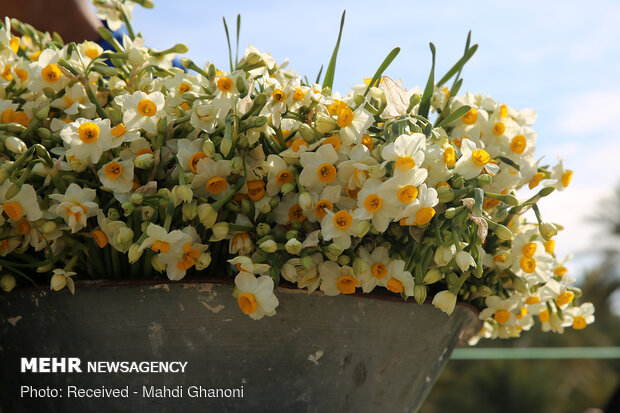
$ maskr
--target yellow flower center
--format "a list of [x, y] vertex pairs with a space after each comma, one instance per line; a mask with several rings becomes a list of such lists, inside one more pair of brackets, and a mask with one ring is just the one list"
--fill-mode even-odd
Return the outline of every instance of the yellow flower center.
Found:
[[17, 229], [20, 234], [24, 235], [29, 233], [31, 228], [29, 223], [27, 220], [23, 219], [24, 220], [20, 220], [17, 225]]
[[510, 144], [510, 148], [512, 152], [518, 154], [522, 154], [524, 151], [526, 147], [526, 140], [524, 136], [525, 135], [517, 135], [512, 139]]
[[549, 321], [550, 315], [548, 310], [546, 308], [539, 313], [539, 318], [540, 322], [544, 323]]
[[398, 280], [394, 278], [391, 278], [386, 284], [386, 288], [392, 292], [397, 293], [401, 293], [404, 291], [404, 287], [401, 281]]
[[3, 209], [6, 214], [12, 219], [16, 221], [20, 219], [23, 215], [23, 210], [20, 204], [16, 202], [12, 201], [8, 202], [7, 202], [3, 205]]
[[293, 98], [295, 101], [301, 101], [305, 96], [304, 92], [301, 89], [297, 88], [296, 88], [294, 93]]
[[354, 117], [353, 112], [348, 106], [344, 107], [338, 111], [338, 116], [337, 123], [340, 128], [344, 128], [350, 126], [352, 123]]
[[500, 114], [499, 112], [500, 117], [504, 118], [508, 116], [508, 107], [506, 105], [502, 104], [500, 107]]
[[395, 169], [402, 171], [407, 171], [413, 169], [416, 165], [414, 159], [408, 156], [404, 156], [406, 157], [399, 157], [395, 162], [395, 166], [394, 164]]
[[383, 200], [376, 194], [371, 194], [366, 197], [366, 198], [363, 203], [363, 205], [367, 211], [371, 212], [375, 212], [381, 209], [383, 204]]
[[546, 253], [552, 254], [554, 253], [555, 245], [555, 240], [551, 239], [544, 243]]
[[584, 329], [587, 325], [587, 323], [584, 317], [582, 316], [577, 316], [573, 319], [573, 323], [572, 325], [573, 329], [579, 330]]
[[53, 64], [49, 64], [43, 68], [41, 72], [42, 76], [45, 81], [50, 83], [54, 83], [60, 80], [62, 73], [57, 65]]
[[561, 178], [561, 182], [564, 187], [567, 187], [570, 183], [573, 175], [573, 171], [572, 170], [569, 170], [565, 171]]
[[529, 183], [529, 188], [532, 189], [539, 185], [539, 184], [544, 177], [544, 173], [540, 172], [537, 172]]
[[77, 130], [79, 137], [84, 144], [89, 144], [94, 142], [98, 139], [100, 131], [99, 126], [92, 122], [85, 122], [79, 126], [78, 131]]
[[371, 270], [372, 275], [377, 279], [380, 280], [384, 278], [387, 274], [387, 270], [385, 265], [381, 262], [376, 262], [376, 263], [372, 265]]
[[254, 295], [250, 293], [242, 293], [237, 299], [238, 304], [242, 312], [247, 315], [254, 313], [257, 309], [257, 303], [256, 299]]
[[29, 76], [28, 72], [26, 70], [22, 69], [15, 69], [15, 72], [18, 78], [23, 82], [27, 80], [28, 80]]
[[247, 182], [248, 191], [248, 195], [251, 200], [256, 201], [262, 199], [265, 193], [265, 182], [262, 180], [252, 180]]
[[104, 169], [106, 177], [113, 180], [117, 179], [121, 176], [123, 172], [123, 168], [121, 164], [115, 161], [106, 164], [106, 165]]
[[318, 167], [317, 172], [318, 179], [323, 183], [331, 183], [335, 179], [337, 175], [337, 171], [334, 165], [326, 163], [323, 163]]
[[554, 270], [554, 275], [562, 276], [566, 274], [568, 271], [569, 270], [565, 267], [561, 265]]
[[24, 111], [19, 111], [14, 114], [12, 121], [20, 124], [24, 126], [28, 126], [30, 122], [30, 120]]
[[520, 320], [526, 315], [528, 314], [528, 312], [527, 307], [523, 306], [520, 311], [520, 313], [515, 315], [516, 318]]
[[12, 53], [17, 53], [19, 49], [19, 44], [20, 40], [19, 37], [18, 37], [15, 36], [11, 38], [9, 44], [10, 42], [10, 49], [14, 52]]
[[418, 226], [427, 224], [433, 218], [435, 214], [435, 210], [431, 207], [424, 207], [417, 212], [416, 215], [415, 225], [419, 225]]
[[228, 185], [227, 181], [222, 177], [218, 176], [211, 178], [207, 181], [206, 186], [206, 190], [210, 192], [212, 194], [218, 194], [224, 190]]
[[207, 157], [207, 155], [203, 152], [196, 152], [190, 157], [189, 164], [189, 168], [192, 172], [196, 173], [197, 171], [197, 165], [200, 160]]
[[99, 247], [100, 248], [104, 248], [108, 243], [108, 239], [106, 235], [103, 231], [99, 230], [94, 230], [92, 233], [93, 238], [95, 242]]
[[111, 134], [116, 138], [117, 138], [121, 137], [124, 134], [126, 133], [126, 128], [124, 124], [122, 123], [120, 123], [110, 130]]
[[500, 136], [504, 134], [505, 130], [505, 126], [503, 122], [498, 122], [494, 124], [493, 130], [493, 134], [496, 136]]
[[337, 152], [339, 150], [341, 143], [340, 139], [336, 136], [330, 136], [323, 141], [322, 144], [323, 145], [331, 144]]
[[343, 294], [353, 294], [356, 288], [359, 284], [359, 281], [349, 275], [342, 275], [337, 281], [336, 285], [338, 290]]
[[478, 149], [472, 152], [472, 159], [475, 164], [482, 167], [486, 165], [490, 160], [490, 156], [485, 150], [481, 149]]
[[327, 209], [331, 211], [333, 211], [333, 203], [328, 200], [319, 200], [316, 204], [314, 208], [314, 211], [319, 220], [322, 220], [327, 213], [326, 213], [325, 209]]
[[223, 76], [218, 79], [217, 83], [217, 87], [220, 91], [224, 92], [228, 92], [232, 89], [233, 85], [233, 80], [225, 76]]
[[153, 152], [151, 148], [145, 147], [140, 149], [136, 152], [136, 156], [139, 156], [143, 154], [153, 154]]
[[334, 216], [333, 220], [334, 224], [338, 229], [343, 230], [348, 228], [352, 225], [353, 219], [351, 215], [346, 211], [342, 210], [337, 212]]
[[294, 180], [294, 176], [290, 171], [286, 170], [282, 170], [277, 174], [276, 181], [277, 185], [281, 186]]
[[298, 152], [301, 148], [303, 146], [308, 147], [308, 143], [303, 139], [302, 138], [298, 138], [292, 143], [291, 148], [293, 152]]
[[345, 101], [335, 100], [333, 104], [329, 105], [327, 107], [330, 114], [331, 115], [333, 116], [338, 114], [340, 110], [348, 106], [346, 105]]
[[471, 108], [471, 110], [461, 117], [461, 120], [466, 124], [470, 125], [474, 124], [477, 120], [478, 116], [477, 110], [475, 108]]
[[187, 242], [184, 246], [184, 250], [182, 260], [177, 263], [177, 268], [186, 270], [192, 267], [196, 263], [196, 259], [200, 256], [200, 251], [195, 249], [191, 249], [191, 243]]
[[402, 204], [407, 204], [415, 200], [418, 195], [418, 189], [414, 186], [412, 185], [408, 185], [403, 187], [399, 190], [397, 195], [399, 200]]
[[569, 291], [564, 291], [566, 292], [561, 293], [556, 300], [556, 304], [559, 306], [562, 306], [571, 302], [572, 302], [575, 296], [573, 292]]
[[137, 106], [137, 110], [140, 114], [144, 116], [151, 117], [155, 115], [157, 111], [157, 108], [154, 102], [147, 98], [144, 98], [139, 102]]
[[454, 148], [451, 146], [449, 146], [444, 149], [443, 157], [444, 161], [447, 166], [453, 166], [456, 162], [456, 156]]
[[504, 324], [510, 320], [511, 314], [509, 311], [502, 309], [495, 312], [494, 317], [495, 321], [496, 321], [500, 324]]
[[297, 221], [301, 222], [305, 220], [305, 215], [303, 214], [303, 210], [299, 204], [295, 204], [289, 208], [288, 215], [290, 222]]
[[537, 248], [537, 244], [530, 242], [531, 243], [527, 243], [523, 246], [522, 251], [523, 255], [527, 257], [528, 258], [533, 258]]
[[363, 135], [362, 140], [362, 144], [368, 148], [370, 150], [372, 150], [374, 147], [374, 143], [371, 137], [367, 135]]
[[9, 109], [4, 110], [0, 116], [0, 123], [5, 124], [7, 124], [13, 122], [15, 115], [15, 114], [14, 110], [9, 108]]
[[535, 296], [531, 296], [526, 299], [526, 304], [531, 305], [537, 304], [541, 302], [540, 301], [539, 297]]
[[84, 53], [87, 57], [91, 59], [91, 60], [97, 58], [100, 54], [98, 49], [94, 48], [88, 48]]
[[185, 93], [191, 89], [191, 86], [188, 84], [184, 82], [183, 82], [179, 85], [178, 90], [180, 94], [184, 94]]
[[155, 241], [151, 248], [154, 252], [158, 253], [162, 252], [165, 253], [169, 252], [170, 248], [170, 244], [168, 242], [162, 241]]
[[523, 271], [529, 274], [533, 273], [535, 271], [536, 267], [536, 262], [534, 259], [523, 256], [520, 260], [520, 266]]
[[493, 259], [494, 262], [501, 262], [501, 263], [505, 262], [506, 258], [506, 256], [502, 253], [498, 253], [500, 254], [495, 255]]
[[286, 100], [287, 98], [286, 94], [280, 89], [275, 89], [273, 92], [272, 96], [275, 101], [278, 102], [282, 102]]

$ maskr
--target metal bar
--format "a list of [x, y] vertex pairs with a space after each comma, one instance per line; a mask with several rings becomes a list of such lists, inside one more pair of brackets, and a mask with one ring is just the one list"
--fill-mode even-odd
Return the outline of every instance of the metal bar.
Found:
[[517, 359], [620, 359], [620, 347], [557, 347], [553, 348], [458, 348], [453, 351], [451, 358], [452, 360]]

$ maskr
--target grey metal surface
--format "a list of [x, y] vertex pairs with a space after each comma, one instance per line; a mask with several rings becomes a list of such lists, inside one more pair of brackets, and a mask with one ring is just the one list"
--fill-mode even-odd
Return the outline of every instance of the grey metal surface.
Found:
[[[331, 297], [285, 289], [276, 292], [280, 302], [276, 317], [255, 321], [242, 314], [231, 294], [233, 287], [226, 284], [165, 284], [86, 287], [79, 284], [74, 297], [66, 291], [56, 292], [24, 289], [0, 295], [0, 402], [4, 412], [143, 411], [150, 409], [157, 412], [200, 411], [365, 412], [414, 412], [423, 401], [458, 341], [478, 328], [477, 315], [467, 306], [458, 306], [452, 316], [448, 317], [430, 305], [357, 296]], [[19, 357], [80, 357], [84, 369], [88, 361], [188, 361], [185, 374], [109, 373], [20, 373]], [[129, 398], [67, 398], [67, 385], [83, 388], [129, 388]], [[209, 388], [243, 388], [243, 398], [192, 398], [186, 396], [190, 386]], [[21, 385], [61, 389], [62, 398], [20, 398], [19, 393]], [[183, 398], [142, 398], [142, 386], [174, 389], [183, 386]]]

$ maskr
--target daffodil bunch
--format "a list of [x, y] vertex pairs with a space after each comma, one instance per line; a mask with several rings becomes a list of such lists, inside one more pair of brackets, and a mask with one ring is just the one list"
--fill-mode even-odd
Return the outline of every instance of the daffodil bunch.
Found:
[[380, 292], [431, 303], [450, 315], [458, 299], [478, 306], [484, 326], [478, 337], [513, 337], [532, 327], [536, 315], [544, 330], [559, 332], [569, 325], [579, 330], [594, 320], [592, 304], [576, 304], [580, 293], [554, 249], [554, 236], [561, 226], [543, 221], [536, 205], [544, 197], [569, 185], [572, 173], [561, 165], [545, 166], [534, 155], [537, 136], [532, 128], [536, 115], [531, 109], [517, 110], [491, 98], [467, 93], [459, 96], [461, 68], [477, 49], [468, 41], [463, 58], [438, 82], [432, 69], [426, 87], [408, 90], [382, 73], [399, 51], [393, 50], [373, 76], [344, 95], [332, 91], [336, 52], [320, 85], [307, 80], [252, 46], [226, 72], [209, 63], [201, 67], [188, 59], [180, 59], [186, 70], [171, 66], [173, 55], [187, 51], [181, 43], [164, 51], [150, 50], [130, 26], [130, 14], [134, 1], [96, 0], [94, 4], [112, 29], [126, 23], [128, 33], [120, 43], [104, 28], [100, 33], [115, 49], [106, 51], [93, 42], [63, 44], [59, 36], [42, 33], [16, 20], [6, 21], [0, 32], [0, 249], [3, 289], [12, 290], [17, 275], [37, 282], [48, 276], [52, 289], [75, 288], [74, 279], [165, 276], [174, 281], [189, 276], [234, 277], [236, 300], [242, 312], [255, 319], [276, 314], [278, 285], [284, 284], [329, 295]]

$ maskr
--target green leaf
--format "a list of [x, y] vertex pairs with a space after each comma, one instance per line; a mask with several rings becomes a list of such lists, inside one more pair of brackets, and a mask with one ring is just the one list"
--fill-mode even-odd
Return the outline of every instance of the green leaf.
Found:
[[336, 44], [329, 63], [322, 86], [323, 88], [328, 87], [331, 89], [333, 86], [334, 77], [336, 65], [337, 56], [339, 49], [345, 18], [346, 10], [344, 10], [341, 19], [339, 32]]
[[463, 81], [463, 79], [459, 79], [452, 87], [450, 90], [450, 97], [453, 97], [457, 95], [462, 85]]
[[233, 61], [232, 56], [232, 52], [230, 39], [229, 32], [227, 24], [225, 17], [223, 17], [223, 22], [225, 30], [225, 32], [227, 40], [229, 54], [229, 58], [230, 68], [231, 72], [234, 71]]
[[324, 67], [322, 64], [316, 78], [316, 82], [314, 82], [318, 84], [320, 80], [321, 75]]
[[449, 114], [439, 122], [436, 126], [437, 127], [446, 126], [451, 123], [458, 119], [467, 113], [471, 110], [470, 106], [465, 105], [458, 108], [454, 111]]
[[238, 61], [239, 42], [240, 36], [241, 18], [239, 13], [237, 16], [237, 22], [236, 41], [236, 47], [235, 62], [235, 66], [239, 60]]
[[440, 86], [444, 84], [458, 72], [460, 71], [465, 64], [474, 54], [478, 50], [478, 45], [476, 44], [466, 51], [462, 58], [458, 60], [452, 68], [437, 82], [437, 86]]
[[435, 85], [434, 81], [435, 59], [435, 55], [436, 51], [433, 43], [428, 43], [432, 53], [432, 65], [428, 80], [421, 100], [420, 105], [418, 112], [419, 115], [428, 118], [430, 107], [430, 102], [434, 89]]
[[378, 84], [380, 78], [383, 73], [392, 62], [399, 53], [401, 48], [396, 47], [389, 53], [377, 70], [371, 81], [363, 94], [364, 98], [369, 92], [371, 87], [376, 83]]
[[507, 157], [499, 156], [499, 159], [503, 162], [509, 165], [518, 171], [520, 171], [520, 169], [519, 165]]

